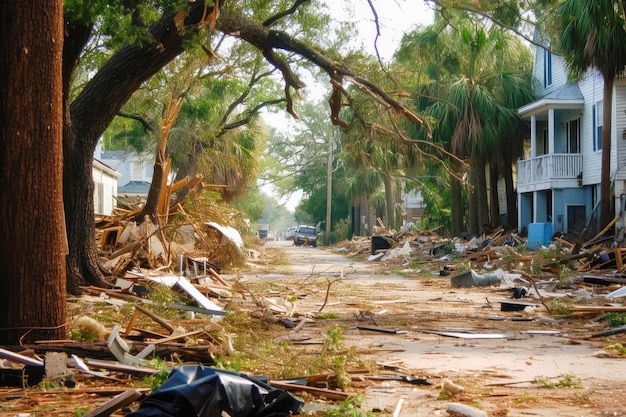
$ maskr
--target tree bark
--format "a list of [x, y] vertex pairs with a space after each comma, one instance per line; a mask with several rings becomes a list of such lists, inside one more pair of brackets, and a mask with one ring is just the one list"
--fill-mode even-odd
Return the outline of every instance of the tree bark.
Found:
[[386, 216], [385, 222], [388, 229], [394, 227], [395, 223], [395, 191], [394, 182], [392, 177], [389, 173], [385, 172], [383, 175], [384, 185], [385, 190]]
[[[65, 103], [66, 112], [63, 131], [64, 173], [64, 197], [69, 249], [67, 260], [67, 290], [73, 294], [79, 294], [81, 285], [106, 286], [107, 282], [98, 261], [95, 240], [92, 165], [94, 150], [102, 134], [118, 112], [136, 90], [149, 78], [183, 51], [183, 37], [176, 29], [171, 13], [152, 29], [156, 42], [145, 47], [127, 45], [108, 61], [86, 85], [78, 96], [71, 104]], [[85, 38], [85, 26], [69, 23], [68, 36], [75, 35], [66, 40], [66, 44], [73, 49], [64, 51], [64, 59], [73, 62], [77, 61], [82, 47], [78, 46]], [[69, 90], [74, 64], [64, 61], [64, 87]], [[191, 24], [200, 20], [199, 11], [188, 16], [186, 23]], [[70, 99], [67, 90], [64, 95], [65, 100]]]
[[485, 169], [486, 165], [486, 159], [484, 154], [480, 153], [476, 158], [477, 160], [476, 165], [476, 189], [477, 195], [476, 195], [478, 207], [478, 228], [476, 233], [480, 234], [484, 232], [484, 225], [488, 225], [491, 224], [489, 209], [486, 175]]
[[451, 166], [452, 172], [456, 175], [450, 176], [450, 194], [451, 216], [451, 230], [452, 236], [457, 236], [465, 230], [464, 225], [464, 215], [461, 180], [457, 179], [461, 177], [461, 164], [453, 159], [451, 162]]
[[39, 1], [27, 4], [22, 1], [0, 1], [0, 163], [0, 278], [0, 344], [18, 344], [24, 341], [64, 338], [66, 333], [66, 280], [65, 257], [67, 250], [64, 224], [62, 192], [62, 93], [63, 4], [61, 0]]
[[480, 211], [478, 194], [479, 196], [478, 181], [478, 168], [477, 159], [474, 155], [470, 155], [469, 160], [470, 164], [469, 169], [469, 175], [468, 198], [469, 230], [471, 233], [478, 234], [480, 229], [480, 222], [479, 213]]

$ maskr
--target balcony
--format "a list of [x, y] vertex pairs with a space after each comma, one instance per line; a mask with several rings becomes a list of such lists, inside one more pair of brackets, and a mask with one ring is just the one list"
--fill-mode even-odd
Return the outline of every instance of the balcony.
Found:
[[583, 162], [582, 154], [548, 154], [525, 160], [518, 160], [517, 169], [518, 178], [517, 183], [518, 192], [528, 192], [558, 188], [572, 188], [579, 187], [579, 176], [582, 172]]

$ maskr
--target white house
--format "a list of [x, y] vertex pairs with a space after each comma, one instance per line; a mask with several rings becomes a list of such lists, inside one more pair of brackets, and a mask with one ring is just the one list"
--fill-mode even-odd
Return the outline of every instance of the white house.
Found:
[[568, 82], [568, 74], [563, 58], [553, 54], [544, 48], [536, 47], [533, 70], [536, 83], [537, 100], [522, 107], [518, 111], [521, 117], [530, 123], [530, 147], [524, 159], [517, 162], [518, 221], [520, 229], [536, 223], [550, 225], [552, 232], [570, 233], [580, 235], [585, 231], [583, 238], [595, 235], [598, 230], [601, 166], [601, 139], [603, 111], [611, 111], [613, 115], [611, 161], [611, 178], [615, 178], [616, 214], [620, 212], [619, 197], [625, 195], [626, 185], [626, 79], [619, 79], [615, 81], [613, 108], [603, 109], [603, 78], [596, 70], [589, 70], [582, 79], [575, 83]]
[[153, 153], [138, 154], [135, 152], [102, 150], [101, 155], [101, 160], [121, 174], [118, 183], [117, 194], [121, 197], [140, 197], [145, 198], [148, 193], [152, 179], [154, 166], [153, 167], [154, 157]]

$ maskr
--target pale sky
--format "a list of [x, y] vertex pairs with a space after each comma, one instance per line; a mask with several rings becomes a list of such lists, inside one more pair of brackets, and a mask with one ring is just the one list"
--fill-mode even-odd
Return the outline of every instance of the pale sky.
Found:
[[[433, 12], [424, 0], [371, 0], [378, 16], [380, 35], [377, 41], [378, 49], [383, 60], [389, 61], [399, 45], [403, 34], [413, 29], [419, 25], [427, 25], [433, 22]], [[369, 5], [366, 0], [348, 2], [354, 9], [354, 17], [350, 17], [348, 13], [339, 6], [344, 2], [329, 2], [330, 8], [337, 9], [347, 20], [355, 22], [360, 33], [364, 50], [373, 55], [375, 54], [374, 43], [376, 36], [376, 26], [374, 16]]]
[[[383, 61], [388, 62], [400, 44], [403, 34], [413, 29], [419, 25], [427, 25], [433, 22], [433, 12], [424, 0], [371, 0], [378, 16], [380, 33], [377, 42], [377, 47]], [[358, 47], [362, 47], [364, 51], [374, 56], [376, 54], [374, 43], [376, 36], [376, 28], [375, 19], [367, 0], [363, 0], [344, 2], [331, 0], [326, 2], [336, 20], [350, 22], [357, 26], [360, 36]], [[270, 126], [282, 130], [289, 130], [289, 125], [296, 122], [288, 114], [284, 113], [264, 113], [263, 117]], [[317, 92], [325, 94], [328, 92], [328, 85], [318, 88], [306, 81], [308, 85], [302, 90], [306, 100]], [[281, 200], [291, 212], [300, 201], [301, 195], [297, 193], [290, 198]], [[272, 186], [263, 186], [262, 190], [272, 195]], [[314, 100], [319, 100], [323, 97], [313, 97]]]

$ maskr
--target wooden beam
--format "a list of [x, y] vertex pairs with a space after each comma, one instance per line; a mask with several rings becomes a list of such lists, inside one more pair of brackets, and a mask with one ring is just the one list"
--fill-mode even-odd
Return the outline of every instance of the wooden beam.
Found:
[[275, 388], [290, 391], [295, 391], [306, 392], [313, 395], [320, 397], [324, 397], [333, 400], [344, 401], [353, 394], [348, 393], [344, 392], [320, 388], [303, 385], [279, 382], [280, 381], [269, 381], [269, 385]]
[[85, 417], [104, 417], [109, 416], [115, 411], [137, 400], [143, 396], [139, 391], [133, 389], [122, 393], [118, 395], [111, 399], [92, 411], [90, 411], [83, 416]]

